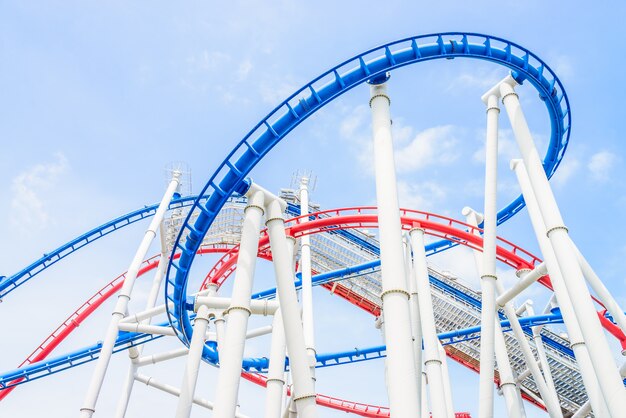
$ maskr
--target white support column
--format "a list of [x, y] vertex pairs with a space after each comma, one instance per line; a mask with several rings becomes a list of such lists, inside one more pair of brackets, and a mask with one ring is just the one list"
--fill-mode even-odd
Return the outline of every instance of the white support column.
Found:
[[553, 249], [578, 321], [585, 341], [594, 341], [587, 346], [592, 363], [604, 398], [611, 415], [618, 416], [626, 411], [626, 390], [619, 375], [608, 344], [595, 310], [567, 230], [565, 226], [529, 129], [523, 114], [518, 97], [510, 83], [500, 83], [500, 91], [519, 148], [546, 228], [546, 233]]
[[188, 354], [188, 348], [183, 346], [183, 347], [166, 352], [145, 356], [138, 358], [136, 363], [138, 367], [155, 364], [172, 359], [184, 356]]
[[[448, 379], [444, 379], [445, 398], [448, 418], [455, 418], [455, 415], [451, 390], [450, 382]], [[447, 355], [443, 345], [439, 341], [438, 348], [439, 354], [442, 364], [442, 372], [444, 376], [449, 376], [449, 373], [447, 363]]]
[[189, 350], [179, 397], [176, 414], [176, 418], [189, 418], [191, 412], [199, 368], [205, 343], [206, 333], [209, 321], [209, 309], [204, 305], [200, 305], [194, 321], [193, 329], [194, 329], [192, 339], [189, 346]]
[[271, 348], [267, 378], [265, 412], [265, 418], [281, 418], [282, 400], [284, 391], [285, 379], [285, 351], [286, 345], [282, 315], [280, 309], [274, 314], [273, 325], [273, 330], [271, 338]]
[[507, 408], [507, 417], [512, 418], [522, 418], [523, 407], [521, 403], [512, 369], [510, 363], [506, 346], [506, 342], [500, 324], [500, 320], [497, 316], [494, 322], [495, 342], [495, 353], [500, 379], [500, 388], [505, 399], [505, 403]]
[[[305, 234], [300, 239], [301, 258], [300, 256], [302, 287], [302, 318], [305, 342], [314, 386], [315, 384], [315, 370], [316, 356], [314, 332], [313, 296], [311, 270], [311, 257], [310, 236]], [[309, 214], [309, 192], [308, 187], [309, 181], [309, 177], [302, 177], [300, 184], [300, 207], [301, 215], [305, 216]], [[303, 223], [308, 221], [308, 217], [302, 219]]]
[[370, 101], [373, 123], [373, 128], [377, 202], [380, 240], [382, 287], [382, 308], [385, 314], [386, 327], [385, 331], [387, 352], [388, 384], [387, 388], [391, 415], [395, 418], [415, 418], [420, 411], [416, 394], [418, 393], [416, 380], [412, 341], [409, 302], [409, 294], [406, 287], [401, 237], [402, 232], [400, 221], [390, 115], [390, 100], [386, 91], [386, 83], [370, 85], [371, 96]]
[[[579, 409], [571, 418], [581, 418], [588, 417], [592, 410], [590, 401], [586, 401]], [[619, 370], [621, 378], [626, 378], [626, 363], [623, 363]]]
[[[541, 330], [544, 326], [533, 326], [531, 329], [538, 357], [546, 384], [551, 394], [554, 394], [558, 403], [558, 396], [550, 367], [541, 334]], [[526, 308], [529, 316], [534, 316], [535, 312], [532, 306], [532, 301], [526, 301]]]
[[[449, 386], [449, 376], [444, 375], [442, 363], [439, 353], [439, 341], [436, 330], [433, 306], [424, 245], [424, 230], [420, 228], [412, 228], [410, 233], [413, 255], [413, 269], [416, 275], [418, 296], [424, 343], [424, 361], [428, 382], [428, 387], [433, 418], [447, 418], [448, 414], [445, 396], [446, 392], [445, 386]], [[390, 325], [386, 317], [386, 331], [388, 332]]]
[[427, 390], [428, 386], [427, 375], [425, 370], [423, 369], [421, 379], [422, 389], [420, 397], [421, 401], [421, 413], [420, 417], [425, 418], [430, 416], [429, 411], [428, 397]]
[[283, 213], [285, 202], [277, 199], [272, 201], [266, 206], [267, 214], [267, 225], [277, 284], [277, 292], [282, 313], [287, 347], [289, 354], [291, 372], [294, 381], [293, 396], [294, 402], [300, 418], [310, 418], [317, 417], [316, 406], [316, 395], [308, 362], [301, 319], [294, 282], [294, 274], [284, 226]]
[[118, 334], [118, 323], [127, 313], [133, 287], [140, 267], [153, 240], [156, 236], [156, 231], [162, 220], [180, 180], [181, 172], [175, 171], [163, 197], [129, 267], [106, 333], [98, 360], [95, 367], [80, 414], [80, 418], [90, 418], [94, 414], [98, 398]]
[[216, 312], [215, 314], [214, 321], [216, 333], [216, 338], [218, 353], [220, 352], [224, 346], [224, 341], [226, 332], [226, 328], [225, 319], [222, 313]]
[[[137, 347], [132, 347], [128, 351], [128, 355], [131, 361], [125, 382], [123, 386], [123, 391], [117, 406], [116, 414], [116, 418], [123, 418], [126, 413], [135, 380], [135, 375], [138, 368], [137, 361], [143, 350], [144, 344]], [[157, 300], [160, 287], [165, 274], [168, 261], [167, 249], [163, 234], [163, 229], [162, 227], [160, 236], [161, 240], [161, 254], [158, 265], [146, 303], [146, 310], [154, 308]], [[150, 324], [152, 316], [140, 322], [143, 324]]]
[[[529, 370], [532, 374], [541, 396], [545, 400], [546, 408], [552, 418], [561, 418], [562, 414], [556, 393], [551, 391], [544, 380], [533, 353], [525, 335], [513, 306], [510, 302], [517, 293], [514, 289], [521, 291], [546, 273], [543, 267], [539, 266], [532, 271], [523, 276], [510, 292], [505, 292], [501, 282], [496, 281], [496, 290], [499, 295], [496, 301], [497, 308], [500, 307], [504, 308], [505, 313], [510, 322], [513, 333], [520, 346]], [[500, 371], [501, 375], [513, 375], [506, 349], [504, 337], [500, 327], [499, 319], [496, 314], [496, 344], [505, 347], [504, 355], [500, 354], [498, 368], [506, 368]], [[479, 219], [483, 217], [470, 208], [465, 206], [463, 213], [468, 224], [477, 227]], [[481, 276], [482, 268], [477, 255], [478, 251], [474, 250], [475, 260], [477, 260], [477, 268]], [[523, 404], [517, 401], [521, 414], [525, 415]], [[509, 398], [508, 405], [515, 401]], [[475, 235], [479, 235], [479, 231], [475, 230]], [[528, 280], [525, 276], [531, 276]], [[516, 396], [519, 400], [519, 392]], [[523, 285], [518, 285], [523, 282]]]
[[244, 211], [244, 219], [242, 227], [242, 233], [230, 305], [226, 311], [227, 319], [227, 328], [223, 346], [220, 352], [220, 364], [216, 390], [214, 416], [216, 418], [232, 418], [236, 410], [248, 321], [252, 312], [250, 308], [253, 282], [258, 250], [261, 222], [264, 211], [265, 195], [264, 191], [251, 187], [247, 195], [248, 203]]
[[591, 360], [576, 317], [573, 306], [568, 294], [565, 281], [550, 242], [545, 234], [546, 227], [540, 213], [539, 206], [532, 188], [525, 168], [520, 160], [511, 160], [511, 169], [515, 171], [528, 210], [529, 216], [549, 273], [551, 281], [563, 318], [569, 337], [571, 349], [574, 351], [575, 357], [580, 368], [583, 382], [592, 405], [598, 416], [610, 416], [600, 389]]
[[583, 273], [585, 278], [601, 302], [612, 316], [620, 329], [626, 334], [626, 315], [622, 309], [602, 282], [584, 256], [572, 241], [572, 245], [579, 261]]
[[407, 281], [407, 285], [410, 295], [409, 304], [411, 319], [411, 323], [414, 358], [416, 373], [417, 389], [419, 406], [421, 411], [421, 405], [422, 399], [421, 394], [423, 389], [422, 382], [423, 361], [422, 358], [422, 334], [416, 276], [413, 269], [412, 262], [410, 237], [406, 233], [403, 239], [403, 244], [405, 255], [405, 269]]
[[479, 418], [493, 418], [494, 377], [495, 331], [496, 310], [495, 305], [495, 283], [497, 279], [495, 266], [496, 260], [496, 221], [497, 211], [496, 207], [497, 185], [498, 122], [499, 110], [497, 102], [497, 96], [490, 94], [485, 103], [487, 107], [486, 157], [485, 170], [485, 187], [483, 253], [481, 280], [482, 296], [481, 319], [479, 398]]
[[[180, 390], [173, 386], [160, 382], [152, 377], [147, 376], [140, 374], [136, 375], [136, 380], [149, 386], [175, 396], [180, 396]], [[214, 406], [213, 403], [205, 399], [197, 397], [193, 397], [193, 403], [199, 406], [203, 407], [207, 409], [212, 410]], [[246, 416], [238, 412], [233, 416], [236, 418], [247, 418]]]

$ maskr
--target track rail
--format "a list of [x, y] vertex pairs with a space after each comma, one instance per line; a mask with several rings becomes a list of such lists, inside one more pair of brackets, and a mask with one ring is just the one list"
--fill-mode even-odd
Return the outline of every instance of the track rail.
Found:
[[[171, 261], [166, 275], [165, 293], [167, 300], [173, 302], [173, 308], [167, 311], [168, 317], [182, 342], [188, 346], [192, 330], [185, 304], [189, 271], [202, 240], [221, 208], [233, 193], [243, 194], [249, 185], [244, 179], [268, 152], [301, 123], [318, 110], [349, 90], [369, 80], [382, 76], [388, 71], [408, 65], [436, 59], [471, 58], [489, 61], [509, 68], [514, 78], [520, 83], [526, 80], [536, 89], [546, 105], [551, 123], [550, 143], [543, 164], [548, 177], [554, 173], [562, 158], [568, 144], [571, 122], [571, 115], [567, 96], [560, 81], [548, 65], [527, 49], [504, 39], [475, 33], [450, 32], [411, 37], [372, 49], [350, 59], [329, 70], [291, 95], [253, 128], [226, 157], [199, 194], [208, 197], [205, 204], [195, 201], [179, 234], [173, 252], [179, 251], [183, 253], [178, 262]], [[525, 206], [521, 195], [498, 213], [498, 223], [504, 222]], [[442, 239], [440, 245], [449, 247], [450, 243]]]
[[[76, 251], [97, 240], [111, 233], [144, 219], [154, 216], [158, 206], [158, 204], [148, 205], [140, 209], [130, 212], [101, 225], [79, 236], [50, 252], [45, 254], [40, 258], [18, 272], [10, 276], [0, 279], [0, 299], [4, 298], [10, 293], [40, 273]], [[190, 206], [198, 200], [199, 196], [188, 196], [180, 199], [173, 200], [168, 207], [170, 210]]]

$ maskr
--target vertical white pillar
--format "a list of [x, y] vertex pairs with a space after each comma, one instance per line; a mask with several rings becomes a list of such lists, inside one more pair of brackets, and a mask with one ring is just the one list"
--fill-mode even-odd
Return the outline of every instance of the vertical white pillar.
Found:
[[479, 418], [493, 418], [494, 375], [495, 333], [494, 329], [496, 317], [495, 301], [496, 261], [496, 221], [497, 211], [496, 207], [497, 183], [498, 122], [499, 110], [496, 96], [490, 95], [487, 99], [487, 124], [486, 143], [484, 225], [483, 248], [483, 265], [481, 277], [482, 298], [481, 319], [479, 397]]
[[510, 363], [504, 337], [498, 316], [494, 322], [495, 332], [495, 353], [500, 379], [500, 388], [505, 399], [505, 403], [507, 408], [507, 416], [510, 418], [522, 418], [522, 407], [518, 393], [516, 383]]
[[80, 413], [80, 418], [89, 418], [94, 414], [98, 398], [118, 334], [118, 325], [120, 321], [127, 313], [133, 287], [140, 267], [149, 247], [156, 235], [156, 231], [162, 220], [180, 180], [181, 172], [175, 171], [156, 212], [129, 267], [106, 333], [90, 384]]
[[[132, 347], [128, 350], [128, 354], [131, 361], [126, 379], [123, 386], [123, 391], [118, 402], [115, 418], [123, 418], [126, 414], [135, 379], [135, 375], [137, 371], [138, 367], [135, 363], [143, 351], [144, 344], [137, 347]], [[162, 248], [161, 255], [145, 307], [146, 310], [153, 308], [155, 306], [159, 291], [166, 269], [168, 258], [163, 237], [163, 233], [161, 233], [161, 244]], [[152, 317], [140, 322], [144, 324], [150, 324]]]
[[273, 330], [271, 338], [271, 348], [267, 378], [266, 394], [265, 413], [265, 418], [281, 418], [282, 398], [284, 392], [285, 378], [285, 373], [284, 369], [285, 361], [285, 337], [281, 311], [279, 308], [274, 315], [272, 326]]
[[427, 379], [427, 375], [425, 371], [422, 371], [422, 375], [421, 379], [422, 383], [422, 389], [420, 397], [421, 399], [421, 413], [420, 417], [423, 418], [429, 417], [429, 410], [427, 390], [428, 385]]
[[242, 233], [230, 305], [226, 312], [227, 316], [227, 326], [224, 344], [220, 353], [220, 365], [216, 390], [214, 414], [214, 418], [231, 418], [235, 413], [237, 402], [248, 320], [251, 314], [250, 307], [253, 281], [256, 264], [261, 223], [261, 219], [264, 213], [263, 207], [265, 200], [265, 192], [251, 188], [248, 203], [244, 211], [244, 219], [242, 227]]
[[422, 400], [421, 394], [423, 389], [422, 384], [422, 372], [423, 368], [422, 353], [422, 334], [416, 276], [413, 269], [411, 251], [410, 237], [405, 235], [403, 239], [403, 243], [405, 254], [405, 269], [407, 280], [407, 285], [410, 294], [409, 305], [410, 311], [414, 358], [416, 373], [418, 400], [420, 409]]
[[[449, 379], [444, 379], [445, 399], [448, 418], [455, 418], [455, 415], [450, 383]], [[449, 376], [449, 373], [447, 363], [447, 355], [445, 350], [443, 346], [439, 340], [438, 348], [439, 354], [442, 364], [442, 372], [444, 376]]]
[[388, 393], [391, 415], [395, 418], [415, 418], [419, 413], [419, 403], [417, 399], [417, 385], [415, 374], [409, 306], [403, 260], [400, 219], [390, 117], [390, 100], [386, 91], [386, 83], [370, 85], [370, 104], [372, 115], [376, 180], [376, 190], [380, 239], [382, 290], [381, 298], [385, 319], [385, 341], [387, 349]]
[[[420, 316], [422, 323], [424, 350], [424, 364], [428, 381], [428, 389], [430, 396], [430, 403], [433, 418], [447, 418], [448, 414], [445, 396], [446, 392], [446, 386], [449, 386], [449, 377], [443, 373], [442, 359], [439, 354], [439, 341], [436, 329], [426, 258], [424, 242], [424, 230], [420, 228], [412, 228], [410, 233], [413, 255], [413, 267], [417, 280], [417, 292], [419, 300]], [[387, 331], [390, 323], [387, 322]]]
[[273, 200], [266, 206], [267, 214], [267, 226], [277, 283], [277, 292], [283, 319], [287, 347], [289, 354], [291, 372], [294, 381], [293, 398], [300, 418], [312, 418], [317, 416], [316, 409], [316, 395], [310, 371], [304, 340], [304, 335], [294, 282], [294, 275], [284, 227], [283, 210], [284, 201]]
[[[545, 349], [541, 334], [541, 330], [544, 326], [533, 326], [531, 329], [537, 353], [546, 384], [550, 392], [558, 401], [558, 397], [552, 374]], [[526, 309], [530, 317], [536, 315], [532, 306], [532, 301], [526, 301]]]
[[584, 256], [572, 241], [572, 245], [579, 261], [583, 273], [585, 278], [601, 302], [613, 317], [616, 323], [622, 332], [626, 333], [626, 315], [615, 299], [602, 282]]
[[198, 373], [206, 338], [206, 333], [209, 321], [209, 308], [205, 305], [200, 305], [195, 318], [193, 327], [194, 331], [189, 347], [186, 364], [177, 407], [176, 418], [189, 418], [191, 412], [198, 375]]
[[553, 194], [520, 105], [518, 97], [509, 83], [501, 83], [500, 90], [513, 130], [519, 148], [545, 225], [547, 234], [563, 276], [575, 313], [585, 340], [594, 342], [587, 347], [604, 398], [610, 413], [615, 416], [626, 412], [626, 390], [619, 375], [608, 344], [595, 310], [579, 264], [558, 206]]
[[[315, 370], [316, 356], [314, 332], [313, 297], [311, 270], [311, 257], [310, 236], [306, 234], [300, 238], [300, 244], [301, 254], [300, 259], [302, 287], [302, 318], [305, 342], [314, 386], [315, 384]], [[309, 214], [309, 189], [308, 191], [309, 178], [303, 177], [300, 183], [300, 205], [301, 215], [305, 216]], [[308, 217], [304, 217], [302, 222], [308, 222]]]
[[[520, 324], [513, 306], [511, 302], [507, 302], [503, 306], [506, 315], [510, 322], [512, 330], [519, 344], [525, 359], [527, 365], [532, 374], [538, 389], [545, 404], [548, 412], [552, 418], [558, 418], [562, 417], [561, 409], [555, 391], [551, 390], [544, 380], [529, 343]], [[477, 227], [481, 216], [468, 206], [463, 209], [463, 215], [466, 216], [466, 222], [470, 225]], [[507, 369], [511, 370], [510, 374], [513, 375], [508, 357], [500, 356], [498, 363], [499, 369], [503, 363]], [[495, 331], [496, 341], [501, 340], [503, 345], [505, 341], [499, 325], [498, 319], [496, 319], [498, 330]], [[477, 251], [473, 250], [477, 267], [480, 276], [482, 269]], [[495, 282], [497, 294], [502, 295], [504, 292], [503, 284], [499, 281]], [[524, 415], [524, 405], [518, 400], [521, 415]], [[516, 398], [520, 399], [521, 394], [518, 393]], [[480, 235], [477, 229], [474, 235]], [[519, 388], [515, 390], [519, 393]], [[508, 374], [507, 370], [504, 374]]]
[[585, 341], [578, 323], [573, 306], [568, 294], [566, 284], [552, 247], [545, 233], [546, 227], [542, 218], [538, 204], [525, 168], [520, 160], [511, 160], [511, 169], [515, 171], [526, 204], [533, 229], [537, 238], [540, 249], [544, 257], [553, 288], [558, 302], [569, 337], [571, 349], [574, 351], [575, 357], [580, 368], [583, 382], [594, 411], [599, 416], [610, 416], [598, 383]]

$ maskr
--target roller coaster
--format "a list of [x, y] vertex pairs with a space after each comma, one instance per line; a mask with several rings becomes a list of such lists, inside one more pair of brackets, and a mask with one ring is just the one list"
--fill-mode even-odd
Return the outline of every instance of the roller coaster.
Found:
[[[547, 64], [525, 48], [504, 39], [480, 34], [455, 32], [415, 36], [369, 50], [334, 67], [292, 94], [250, 130], [226, 157], [197, 196], [180, 196], [181, 171], [174, 171], [161, 203], [143, 207], [104, 224], [49, 252], [20, 271], [0, 279], [0, 298], [4, 299], [21, 286], [46, 276], [44, 271], [92, 243], [139, 221], [152, 220], [128, 269], [90, 297], [32, 351], [16, 369], [0, 373], [0, 402], [19, 386], [91, 362], [96, 364], [79, 417], [93, 417], [112, 353], [127, 351], [130, 365], [115, 416], [125, 417], [136, 381], [179, 398], [175, 417], [189, 417], [194, 406], [211, 410], [214, 417], [245, 417], [245, 400], [237, 399], [241, 378], [266, 388], [265, 417], [317, 417], [319, 406], [368, 417], [454, 417], [454, 399], [447, 366], [448, 357], [479, 374], [479, 418], [494, 417], [494, 383], [502, 393], [509, 417], [525, 417], [524, 401], [544, 409], [550, 417], [626, 417], [626, 363], [618, 367], [606, 335], [616, 339], [626, 354], [626, 316], [569, 236], [548, 181], [564, 157], [570, 136], [571, 112], [563, 85]], [[487, 112], [484, 214], [465, 207], [463, 221], [398, 205], [387, 83], [394, 69], [426, 61], [459, 58], [481, 59], [510, 69], [510, 74], [482, 96]], [[364, 84], [369, 84], [374, 144], [377, 206], [321, 210], [309, 202], [309, 177], [301, 178], [297, 189], [274, 194], [248, 178], [254, 167], [283, 139], [310, 116], [346, 92]], [[385, 345], [320, 354], [315, 346], [312, 286], [319, 286], [375, 317]], [[336, 398], [316, 392], [315, 369], [384, 358], [389, 407]], [[522, 158], [510, 162], [523, 193], [504, 208], [496, 210], [499, 102], [505, 106]], [[118, 298], [103, 341], [51, 358], [53, 350], [114, 294]], [[514, 89], [525, 82], [537, 91], [547, 110], [552, 132], [545, 157], [540, 158]], [[427, 262], [427, 257], [461, 245], [472, 249], [481, 281], [480, 291]], [[526, 207], [542, 254], [537, 256], [496, 235], [496, 228]], [[141, 373], [140, 367], [182, 357], [187, 360], [179, 388]], [[536, 282], [554, 293], [543, 313], [535, 314], [531, 302], [515, 308], [512, 299]], [[135, 280], [155, 270], [153, 282], [144, 311], [128, 312]], [[195, 395], [202, 362], [219, 368], [214, 401]], [[222, 254], [199, 287], [190, 292], [188, 285], [197, 254]], [[272, 262], [277, 287], [253, 294], [252, 288], [257, 258]], [[268, 357], [244, 357], [245, 340], [271, 333], [271, 349]], [[163, 337], [180, 340], [180, 348], [144, 356], [144, 346]], [[495, 271], [497, 261], [514, 270], [519, 280], [507, 290]], [[251, 316], [269, 317], [272, 324], [249, 330], [248, 323]], [[160, 230], [161, 253], [146, 259], [147, 251]], [[219, 291], [234, 273], [231, 296]], [[567, 328], [567, 337], [551, 330], [558, 323]], [[470, 417], [468, 413], [456, 412], [458, 418]]]

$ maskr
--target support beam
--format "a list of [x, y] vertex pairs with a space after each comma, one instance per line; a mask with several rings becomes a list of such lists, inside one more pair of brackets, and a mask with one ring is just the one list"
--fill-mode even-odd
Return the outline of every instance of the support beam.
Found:
[[580, 369], [586, 391], [594, 410], [600, 416], [610, 416], [600, 390], [593, 366], [574, 311], [561, 271], [552, 247], [545, 233], [546, 228], [543, 220], [525, 168], [520, 160], [512, 160], [510, 169], [514, 170], [524, 198], [532, 225], [542, 254], [544, 258], [551, 281], [563, 318], [569, 336], [570, 344]]
[[[424, 230], [420, 228], [412, 228], [410, 233], [413, 255], [413, 269], [416, 276], [418, 296], [424, 343], [424, 360], [428, 383], [428, 387], [433, 418], [448, 418], [447, 404], [445, 396], [446, 392], [446, 386], [449, 386], [449, 376], [445, 375], [439, 351], [439, 343], [435, 322], [431, 291], [426, 260], [424, 241]], [[390, 324], [385, 316], [386, 332], [388, 332]]]
[[[572, 303], [575, 315], [585, 340], [594, 342], [587, 347], [600, 388], [610, 414], [618, 417], [626, 411], [626, 390], [620, 377], [609, 346], [596, 313], [566, 227], [548, 181], [547, 177], [520, 105], [519, 99], [511, 85], [504, 83], [499, 88], [519, 148], [545, 225], [545, 232], [549, 239], [566, 285], [567, 294]], [[565, 294], [558, 295], [560, 303]]]
[[[313, 381], [313, 385], [315, 385], [315, 374], [316, 354], [314, 332], [313, 292], [312, 287], [311, 252], [310, 237], [307, 233], [300, 238], [300, 249], [301, 253], [300, 260], [302, 291], [302, 318], [306, 348]], [[301, 216], [305, 216], [309, 214], [309, 177], [302, 177], [300, 184], [300, 206]], [[308, 216], [302, 219], [303, 223], [308, 221]]]
[[251, 187], [251, 192], [247, 193], [248, 203], [244, 211], [244, 219], [231, 300], [228, 308], [225, 313], [227, 317], [227, 328], [223, 346], [220, 355], [220, 365], [215, 398], [216, 404], [213, 416], [217, 418], [230, 418], [234, 415], [236, 410], [248, 321], [251, 314], [251, 298], [254, 275], [257, 257], [262, 216], [264, 215], [264, 205], [266, 194], [263, 190], [255, 191]]
[[487, 120], [486, 143], [484, 217], [483, 254], [481, 277], [482, 302], [481, 309], [480, 365], [479, 388], [479, 418], [493, 418], [494, 390], [493, 386], [495, 362], [495, 323], [496, 319], [495, 290], [495, 283], [497, 279], [495, 266], [496, 260], [496, 224], [497, 210], [496, 205], [497, 185], [498, 120], [499, 110], [497, 96], [491, 94], [487, 99]]
[[282, 403], [285, 381], [285, 373], [284, 369], [285, 361], [285, 351], [286, 345], [282, 315], [279, 309], [274, 316], [272, 325], [273, 329], [271, 340], [271, 347], [266, 387], [265, 418], [281, 418]]
[[422, 384], [423, 359], [422, 346], [422, 330], [416, 276], [413, 267], [411, 248], [410, 236], [406, 233], [403, 238], [403, 242], [405, 265], [405, 271], [407, 279], [407, 285], [410, 295], [409, 304], [411, 319], [411, 324], [413, 347], [417, 386], [418, 399], [420, 410], [423, 408], [421, 407], [422, 399], [421, 393], [425, 389]]
[[127, 271], [121, 290], [102, 344], [102, 348], [80, 412], [80, 418], [91, 418], [95, 411], [98, 398], [112, 354], [115, 342], [119, 333], [118, 325], [122, 318], [127, 315], [128, 307], [133, 287], [140, 267], [153, 240], [156, 236], [156, 231], [162, 220], [174, 193], [179, 185], [181, 175], [180, 171], [175, 171], [163, 197]]
[[371, 109], [374, 146], [376, 188], [380, 241], [382, 288], [381, 296], [386, 325], [385, 332], [385, 342], [387, 347], [388, 395], [391, 415], [395, 418], [415, 418], [419, 413], [418, 393], [416, 380], [412, 341], [409, 302], [409, 294], [406, 287], [401, 238], [401, 231], [393, 146], [391, 131], [390, 102], [386, 89], [386, 83], [370, 85], [370, 105]]
[[[552, 418], [561, 418], [562, 414], [558, 399], [555, 392], [550, 390], [545, 381], [538, 366], [530, 345], [519, 322], [518, 315], [510, 301], [513, 297], [511, 290], [521, 288], [516, 284], [513, 288], [509, 290], [509, 295], [505, 296], [504, 288], [501, 282], [495, 282], [497, 292], [500, 296], [496, 299], [497, 305], [503, 308], [510, 323], [514, 335], [524, 356], [526, 363], [529, 368], [528, 372], [532, 373], [536, 386], [545, 402], [546, 408]], [[467, 223], [477, 228], [479, 219], [483, 217], [467, 206], [463, 210]], [[526, 280], [526, 283], [531, 283], [546, 273], [539, 266], [532, 271], [526, 272], [518, 284]], [[504, 367], [509, 370], [500, 370], [501, 375], [512, 375], [511, 367], [508, 358], [500, 354], [501, 361], [498, 364], [500, 369], [502, 364], [506, 361]], [[497, 321], [496, 327], [501, 330], [495, 334], [497, 344], [503, 344], [505, 340], [500, 327], [500, 323]], [[480, 274], [480, 264], [479, 264], [476, 250], [474, 250], [475, 259], [477, 260], [477, 267]], [[521, 410], [522, 415], [524, 415], [523, 404], [519, 401], [517, 401]], [[502, 305], [498, 303], [510, 299]], [[476, 228], [475, 235], [480, 234]], [[530, 275], [531, 279], [525, 279]], [[514, 401], [510, 399], [509, 404]], [[519, 398], [520, 394], [515, 397]]]
[[312, 418], [317, 417], [316, 406], [316, 395], [309, 366], [304, 339], [304, 335], [294, 282], [294, 274], [292, 266], [292, 258], [288, 246], [284, 225], [283, 212], [285, 203], [281, 200], [274, 200], [266, 206], [267, 216], [267, 225], [277, 284], [277, 292], [282, 313], [286, 339], [286, 343], [289, 354], [291, 373], [294, 381], [293, 396], [294, 402], [300, 418]]

